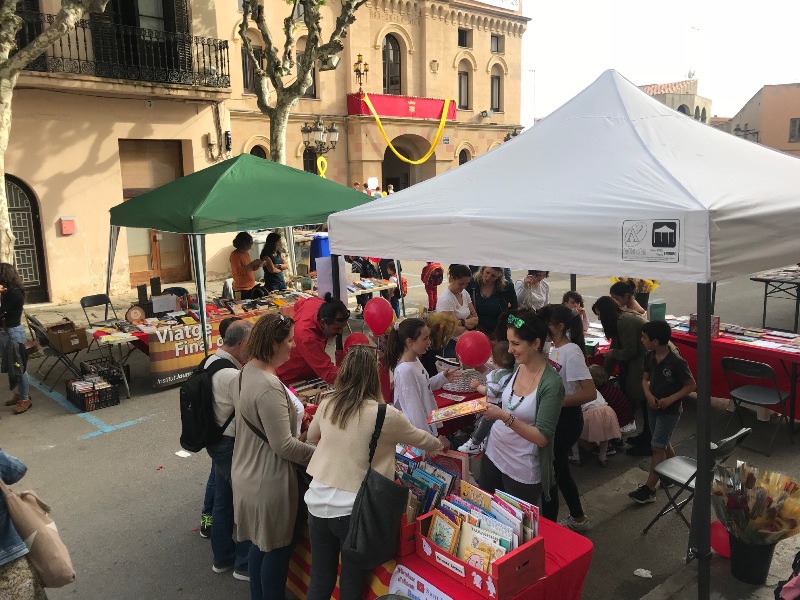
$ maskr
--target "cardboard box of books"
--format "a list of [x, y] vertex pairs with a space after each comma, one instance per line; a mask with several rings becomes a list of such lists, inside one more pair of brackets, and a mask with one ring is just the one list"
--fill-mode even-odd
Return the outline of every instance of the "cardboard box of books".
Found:
[[45, 330], [47, 334], [50, 344], [62, 352], [67, 353], [87, 348], [88, 346], [86, 331], [84, 327], [77, 327], [71, 320], [66, 319], [53, 325], [45, 325]]
[[418, 556], [463, 585], [487, 598], [506, 600], [528, 588], [545, 575], [544, 539], [536, 535], [538, 528], [538, 509], [514, 497], [500, 492], [492, 495], [462, 480], [460, 494], [451, 494], [441, 501], [436, 508], [417, 519], [416, 552]]

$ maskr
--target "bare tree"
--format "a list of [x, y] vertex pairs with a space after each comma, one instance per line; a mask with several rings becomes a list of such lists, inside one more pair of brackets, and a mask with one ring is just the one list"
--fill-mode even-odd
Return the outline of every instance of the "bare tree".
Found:
[[[329, 38], [325, 41], [322, 33], [320, 7], [325, 4], [325, 0], [286, 0], [291, 12], [283, 21], [282, 51], [276, 45], [277, 40], [268, 26], [264, 7], [256, 0], [243, 0], [243, 19], [239, 31], [243, 44], [255, 68], [255, 83], [258, 107], [270, 119], [270, 154], [273, 161], [285, 164], [286, 129], [292, 103], [303, 95], [312, 82], [314, 62], [329, 60], [344, 49], [343, 39], [346, 35], [346, 28], [355, 21], [355, 12], [368, 0], [342, 0], [342, 5]], [[264, 41], [264, 67], [257, 58], [247, 32], [251, 18], [256, 25]], [[297, 22], [301, 17], [308, 31], [304, 52], [295, 60]], [[297, 67], [296, 78], [290, 83], [284, 83], [284, 78], [292, 74], [296, 63]], [[276, 98], [273, 106], [269, 104], [270, 84], [274, 90]], [[304, 9], [299, 17], [298, 5]], [[271, 7], [281, 3], [271, 2]]]
[[10, 224], [5, 181], [5, 155], [8, 145], [12, 119], [12, 96], [21, 70], [61, 38], [69, 33], [88, 12], [102, 12], [109, 0], [62, 0], [61, 7], [52, 25], [43, 31], [27, 45], [12, 55], [13, 50], [17, 49], [16, 37], [24, 22], [16, 13], [17, 0], [0, 0], [0, 245], [0, 261], [14, 264], [14, 237]]

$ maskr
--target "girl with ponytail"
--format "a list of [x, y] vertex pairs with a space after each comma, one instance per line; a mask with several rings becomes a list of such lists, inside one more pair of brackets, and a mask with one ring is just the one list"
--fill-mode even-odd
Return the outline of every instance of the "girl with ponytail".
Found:
[[430, 330], [422, 319], [410, 318], [395, 324], [388, 336], [386, 356], [386, 363], [394, 372], [394, 406], [403, 412], [410, 422], [416, 427], [439, 437], [445, 449], [449, 449], [449, 442], [446, 437], [438, 435], [439, 424], [429, 425], [427, 421], [429, 414], [437, 407], [432, 391], [441, 388], [449, 381], [454, 381], [456, 374], [456, 369], [449, 369], [431, 378], [419, 360], [420, 356], [426, 353], [430, 345]]

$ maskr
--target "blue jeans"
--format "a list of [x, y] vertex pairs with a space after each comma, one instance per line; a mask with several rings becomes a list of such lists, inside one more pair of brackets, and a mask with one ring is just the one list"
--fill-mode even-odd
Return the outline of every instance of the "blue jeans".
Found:
[[249, 541], [241, 542], [235, 542], [233, 538], [234, 519], [232, 486], [231, 481], [231, 468], [234, 445], [234, 439], [225, 437], [219, 442], [207, 448], [208, 453], [212, 459], [212, 464], [215, 471], [215, 491], [212, 514], [211, 542], [214, 566], [223, 567], [233, 564], [235, 569], [244, 570], [248, 569], [248, 554], [251, 545]]
[[394, 296], [392, 296], [390, 300], [391, 305], [394, 310], [395, 314], [399, 319], [400, 315], [400, 299]]
[[251, 600], [285, 600], [286, 594], [286, 581], [288, 576], [289, 566], [292, 550], [292, 544], [263, 553], [255, 544], [251, 544], [249, 552], [249, 567]]
[[[10, 341], [24, 345], [26, 341], [26, 336], [25, 329], [22, 325], [6, 329], [0, 327], [0, 357], [4, 354], [6, 346]], [[17, 393], [23, 401], [29, 399], [29, 391], [30, 385], [28, 372], [26, 370], [16, 388]]]
[[212, 464], [207, 481], [203, 503], [203, 506], [201, 514], [206, 514], [211, 515], [213, 510], [215, 491], [215, 468], [212, 460]]

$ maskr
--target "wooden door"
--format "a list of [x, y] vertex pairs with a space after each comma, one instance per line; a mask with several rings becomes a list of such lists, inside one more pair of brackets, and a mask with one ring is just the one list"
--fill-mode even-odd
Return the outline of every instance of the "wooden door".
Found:
[[[188, 236], [149, 229], [128, 228], [127, 241], [131, 287], [149, 282], [150, 278], [159, 276], [164, 284], [191, 280], [191, 266], [188, 242]], [[181, 146], [179, 141], [136, 140], [120, 140], [120, 156], [123, 185], [123, 198], [128, 200], [183, 176]]]

